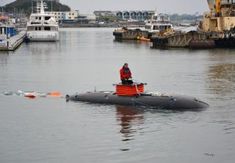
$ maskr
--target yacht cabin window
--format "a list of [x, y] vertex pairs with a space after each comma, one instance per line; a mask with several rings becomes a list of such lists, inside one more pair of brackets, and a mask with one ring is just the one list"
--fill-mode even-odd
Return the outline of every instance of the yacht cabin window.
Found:
[[44, 27], [45, 32], [46, 31], [50, 31], [52, 29], [49, 27]]
[[146, 24], [145, 29], [151, 29], [151, 26], [147, 25]]
[[153, 30], [159, 30], [159, 26], [153, 26]]
[[37, 31], [41, 31], [41, 27], [35, 27], [36, 32]]
[[46, 15], [45, 20], [48, 20], [52, 17], [47, 16]]

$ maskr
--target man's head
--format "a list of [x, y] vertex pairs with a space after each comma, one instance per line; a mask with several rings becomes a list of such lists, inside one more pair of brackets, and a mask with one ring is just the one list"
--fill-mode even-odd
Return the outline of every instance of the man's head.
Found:
[[126, 68], [128, 68], [128, 63], [125, 63], [124, 66]]

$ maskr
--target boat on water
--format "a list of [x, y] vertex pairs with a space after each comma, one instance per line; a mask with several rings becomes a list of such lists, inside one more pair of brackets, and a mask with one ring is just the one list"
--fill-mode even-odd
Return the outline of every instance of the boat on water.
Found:
[[147, 30], [150, 34], [160, 33], [161, 32], [165, 32], [169, 30], [172, 30], [173, 28], [173, 26], [168, 15], [164, 14], [157, 14], [159, 15], [154, 15], [153, 14], [152, 19], [148, 20], [145, 25], [145, 29], [143, 30]]
[[37, 2], [37, 13], [32, 13], [28, 22], [27, 23], [27, 40], [30, 41], [58, 41], [59, 39], [59, 26], [53, 14], [45, 13], [45, 4], [43, 0], [41, 0]]
[[204, 15], [203, 19], [199, 25], [199, 30], [204, 32], [211, 33], [211, 37], [214, 41], [215, 47], [220, 48], [235, 48], [235, 1], [233, 0], [207, 0], [210, 11], [210, 12], [204, 14]]
[[173, 26], [170, 21], [169, 16], [165, 14], [156, 14], [152, 16], [151, 19], [146, 21], [145, 24], [144, 28], [132, 28], [122, 27], [124, 28], [114, 30], [113, 35], [115, 36], [115, 40], [137, 40], [150, 41], [151, 36], [155, 34], [163, 33], [168, 32], [173, 30]]
[[94, 91], [94, 92], [79, 93], [72, 95], [66, 95], [66, 100], [69, 101], [77, 101], [90, 103], [109, 104], [113, 105], [132, 106], [142, 106], [155, 109], [164, 109], [177, 110], [181, 111], [188, 110], [195, 111], [200, 110], [209, 106], [208, 104], [197, 99], [193, 97], [178, 95], [170, 95], [159, 93], [153, 93], [149, 92], [149, 93], [144, 91], [144, 85], [146, 84], [140, 83], [135, 83], [131, 85], [116, 84], [116, 91], [102, 91], [98, 92]]
[[235, 0], [207, 0], [210, 12], [205, 13], [196, 30], [192, 30], [184, 32], [184, 31], [180, 32], [176, 32], [169, 34], [163, 35], [152, 35], [151, 40], [152, 48], [186, 48], [197, 49], [220, 48], [235, 48]]

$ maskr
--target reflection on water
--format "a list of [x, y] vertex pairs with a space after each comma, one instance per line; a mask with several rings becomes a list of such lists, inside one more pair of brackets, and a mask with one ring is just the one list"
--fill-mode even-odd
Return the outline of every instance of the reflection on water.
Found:
[[213, 92], [211, 93], [225, 95], [234, 93], [235, 91], [235, 64], [220, 64], [218, 65], [210, 66], [208, 75], [209, 77], [209, 90]]
[[212, 121], [212, 123], [219, 124], [223, 126], [224, 133], [227, 134], [232, 134], [235, 130], [235, 122], [231, 120], [228, 119], [230, 119], [229, 116], [231, 115], [228, 114], [227, 116], [223, 116], [225, 117], [224, 120], [216, 120]]
[[31, 43], [26, 44], [27, 51], [28, 49], [31, 53], [31, 54], [35, 55], [35, 54], [39, 55], [37, 54], [44, 54], [48, 55], [55, 52], [58, 48], [59, 43], [57, 42], [49, 42], [45, 44], [46, 43], [36, 42], [38, 43], [33, 42]]
[[7, 65], [8, 61], [9, 53], [7, 52], [0, 52], [0, 65], [1, 67]]
[[148, 42], [137, 40], [139, 41], [133, 40], [135, 41], [131, 40], [124, 40], [126, 41], [118, 40], [114, 40], [114, 42], [113, 40], [114, 44], [120, 44], [125, 46], [129, 46], [130, 47], [131, 46], [138, 49], [143, 49], [143, 47], [147, 48], [148, 50], [150, 47], [150, 43]]
[[122, 106], [117, 106], [116, 109], [117, 120], [121, 127], [120, 133], [121, 133], [123, 137], [122, 141], [130, 141], [134, 139], [134, 135], [138, 130], [138, 126], [144, 123], [144, 120], [143, 111], [137, 109], [137, 108]]
[[230, 55], [232, 58], [235, 51], [235, 49], [212, 49], [207, 51], [208, 53], [208, 54], [212, 55], [210, 57], [214, 58], [216, 60], [220, 59], [221, 60], [226, 60]]

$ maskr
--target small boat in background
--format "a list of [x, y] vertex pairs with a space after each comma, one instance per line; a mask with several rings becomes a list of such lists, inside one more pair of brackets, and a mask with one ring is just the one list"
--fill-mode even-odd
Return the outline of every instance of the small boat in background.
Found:
[[164, 33], [165, 32], [173, 29], [173, 26], [168, 15], [164, 14], [157, 14], [153, 15], [151, 19], [146, 22], [145, 26], [145, 30], [147, 30], [151, 36], [154, 34], [160, 33]]
[[150, 37], [151, 39], [152, 35], [159, 34], [163, 35], [166, 31], [168, 33], [173, 31], [173, 26], [168, 15], [164, 14], [154, 14], [151, 19], [146, 21], [145, 24], [146, 25], [142, 28], [132, 28], [122, 27], [124, 28], [114, 30], [113, 34], [115, 38], [115, 40], [138, 40], [143, 41], [150, 42]]
[[139, 37], [137, 37], [137, 40], [145, 42], [150, 42], [151, 39], [147, 38], [143, 36]]

